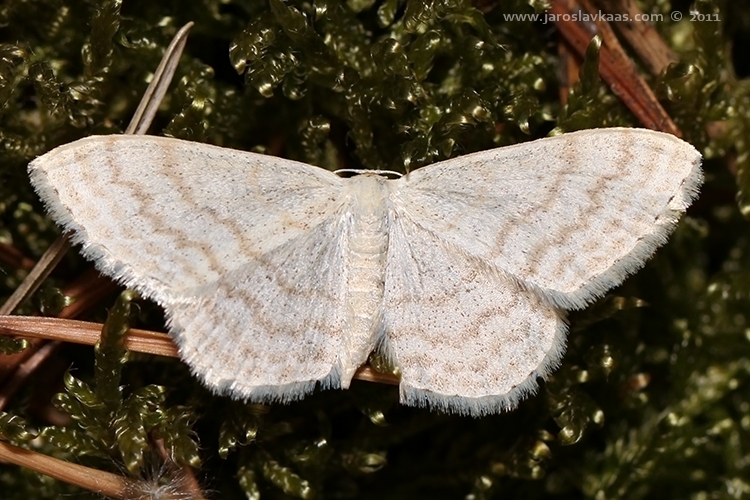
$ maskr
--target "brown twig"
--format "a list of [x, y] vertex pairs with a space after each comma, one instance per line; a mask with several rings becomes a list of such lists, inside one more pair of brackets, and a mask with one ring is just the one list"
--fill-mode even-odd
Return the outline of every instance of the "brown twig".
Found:
[[[554, 21], [561, 34], [576, 52], [583, 57], [590, 41], [597, 34], [601, 35], [603, 42], [600, 53], [600, 74], [612, 91], [638, 118], [645, 127], [655, 130], [663, 131], [681, 137], [681, 132], [661, 105], [652, 90], [639, 74], [635, 66], [619, 43], [608, 23], [602, 19], [593, 15], [595, 11], [588, 0], [578, 0], [579, 9], [567, 7], [562, 0], [554, 0], [549, 11], [554, 15]], [[595, 20], [593, 23], [580, 20], [580, 11], [590, 13]]]
[[137, 488], [136, 482], [127, 478], [106, 472], [57, 459], [49, 456], [12, 445], [0, 441], [0, 462], [18, 465], [51, 477], [86, 489], [107, 496], [119, 499], [127, 500], [131, 497], [130, 492]]
[[[559, 60], [558, 77], [560, 81], [559, 91], [559, 98], [562, 105], [567, 104], [568, 97], [571, 89], [575, 83], [579, 80], [580, 66], [575, 54], [571, 50], [567, 44], [561, 41], [557, 46]], [[575, 0], [561, 0], [568, 9], [574, 8]]]
[[[68, 319], [14, 316], [0, 316], [0, 335], [6, 335], [53, 340], [89, 345], [95, 345], [101, 337], [102, 324]], [[178, 357], [178, 351], [176, 346], [168, 335], [161, 333], [136, 329], [130, 329], [126, 341], [126, 348], [131, 351], [171, 357]]]
[[[3, 385], [0, 391], [0, 410], [6, 407], [13, 396], [24, 386], [26, 381], [43, 363], [49, 357], [61, 346], [60, 339], [52, 336], [47, 338], [36, 337], [31, 339], [31, 346], [18, 354], [7, 356], [0, 356], [0, 381]], [[95, 302], [115, 291], [118, 287], [110, 280], [103, 277], [92, 269], [64, 290], [65, 296], [73, 296], [77, 299], [70, 305], [62, 309], [58, 315], [61, 319], [75, 317]], [[24, 319], [32, 321], [44, 321], [44, 318], [32, 317], [6, 316], [15, 320]], [[47, 343], [47, 339], [55, 341]]]
[[368, 365], [364, 365], [358, 369], [353, 378], [364, 381], [389, 385], [399, 385], [400, 381], [396, 375], [378, 372]]
[[633, 0], [598, 0], [604, 11], [613, 14], [625, 14], [632, 21], [626, 22], [614, 22], [614, 26], [638, 55], [653, 75], [658, 75], [670, 64], [679, 62], [679, 59], [658, 33], [651, 22], [644, 17], [644, 13]]
[[189, 22], [179, 30], [166, 50], [155, 72], [151, 83], [147, 88], [135, 113], [128, 127], [124, 133], [129, 134], [142, 135], [146, 133], [151, 124], [171, 82], [180, 58], [186, 44], [188, 33], [195, 23]]
[[[68, 319], [12, 316], [0, 316], [0, 335], [17, 336], [61, 341], [89, 345], [94, 345], [99, 341], [103, 324]], [[126, 348], [131, 351], [171, 357], [178, 357], [178, 349], [168, 334], [138, 329], [130, 329], [126, 341]], [[364, 381], [394, 385], [398, 385], [399, 381], [395, 375], [380, 373], [368, 366], [361, 366], [353, 378]]]

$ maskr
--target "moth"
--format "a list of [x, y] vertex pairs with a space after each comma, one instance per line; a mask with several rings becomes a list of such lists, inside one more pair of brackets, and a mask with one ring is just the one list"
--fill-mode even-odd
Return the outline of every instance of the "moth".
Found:
[[316, 388], [348, 388], [356, 370], [377, 350], [399, 369], [401, 403], [477, 416], [511, 409], [560, 363], [567, 334], [565, 310], [582, 308], [637, 270], [662, 245], [696, 195], [702, 182], [701, 155], [690, 145], [668, 134], [638, 129], [613, 128], [586, 130], [457, 157], [412, 171], [396, 180], [367, 169], [350, 179], [300, 162], [169, 138], [119, 135], [90, 137], [57, 148], [30, 163], [30, 180], [50, 213], [100, 271], [160, 304], [166, 310], [169, 330], [191, 370], [213, 391], [256, 402], [286, 402], [301, 398]]

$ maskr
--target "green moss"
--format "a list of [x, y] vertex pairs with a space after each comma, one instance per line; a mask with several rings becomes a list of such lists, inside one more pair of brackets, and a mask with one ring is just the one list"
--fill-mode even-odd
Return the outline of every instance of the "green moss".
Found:
[[[401, 407], [395, 387], [356, 382], [349, 391], [323, 391], [289, 406], [248, 405], [209, 395], [179, 361], [125, 353], [122, 337], [128, 324], [155, 329], [163, 327], [160, 311], [127, 295], [106, 301], [88, 317], [99, 318], [112, 309], [98, 349], [69, 346], [56, 356], [72, 368], [53, 403], [71, 422], [55, 426], [29, 402], [45, 390], [32, 382], [0, 415], [0, 438], [27, 444], [41, 427], [35, 446], [50, 455], [135, 477], [153, 476], [155, 439], [162, 439], [178, 464], [196, 466], [210, 496], [217, 498], [406, 498], [421, 497], [458, 498], [737, 498], [750, 494], [750, 402], [748, 398], [750, 281], [748, 256], [750, 85], [734, 68], [731, 48], [750, 28], [747, 2], [699, 2], [695, 11], [718, 16], [721, 22], [692, 22], [686, 9], [681, 23], [670, 21], [668, 2], [649, 2], [647, 8], [667, 14], [658, 28], [682, 60], [650, 82], [688, 140], [705, 152], [706, 182], [701, 197], [670, 240], [643, 270], [587, 310], [572, 314], [569, 346], [562, 365], [537, 394], [514, 412], [475, 420]], [[57, 145], [96, 133], [119, 133], [125, 128], [171, 37], [185, 21], [196, 21], [172, 89], [163, 103], [152, 132], [248, 150], [265, 151], [329, 168], [358, 167], [406, 171], [449, 157], [541, 137], [551, 131], [638, 123], [596, 76], [597, 44], [590, 45], [581, 77], [562, 107], [558, 99], [556, 36], [548, 25], [504, 21], [503, 14], [542, 11], [542, 2], [415, 1], [182, 0], [82, 1], [5, 0], [0, 6], [0, 239], [30, 257], [38, 257], [57, 233], [25, 179], [29, 160]], [[0, 466], [2, 498], [59, 498], [72, 488], [13, 466]], [[35, 303], [55, 310], [65, 301], [54, 289], [78, 275], [87, 265], [71, 252]], [[5, 265], [0, 296], [8, 296], [25, 273]], [[0, 351], [12, 352], [24, 346], [0, 338]]]

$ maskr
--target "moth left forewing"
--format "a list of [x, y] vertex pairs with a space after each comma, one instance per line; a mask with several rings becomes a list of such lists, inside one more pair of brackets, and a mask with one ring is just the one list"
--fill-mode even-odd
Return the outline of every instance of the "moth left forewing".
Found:
[[339, 209], [341, 183], [338, 177], [319, 168], [278, 158], [163, 137], [112, 135], [86, 138], [57, 148], [33, 161], [28, 168], [32, 183], [56, 222], [72, 233], [74, 243], [81, 244], [84, 255], [95, 262], [98, 269], [164, 304], [176, 301], [290, 240], [310, 231]]

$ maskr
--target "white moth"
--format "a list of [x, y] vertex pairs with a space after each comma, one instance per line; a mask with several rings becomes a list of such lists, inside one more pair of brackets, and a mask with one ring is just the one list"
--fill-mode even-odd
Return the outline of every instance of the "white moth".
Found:
[[393, 181], [370, 170], [349, 179], [294, 161], [168, 138], [118, 135], [86, 138], [60, 147], [33, 161], [29, 168], [32, 183], [54, 219], [68, 231], [99, 270], [161, 304], [168, 314], [170, 331], [191, 368], [213, 391], [256, 402], [292, 401], [314, 390], [315, 386], [345, 388], [373, 350], [378, 349], [399, 369], [401, 402], [476, 416], [514, 408], [561, 360], [567, 331], [564, 310], [581, 308], [637, 270], [666, 239], [702, 184], [699, 153], [690, 145], [670, 135], [646, 130], [614, 128], [582, 131], [468, 155], [421, 168]]

